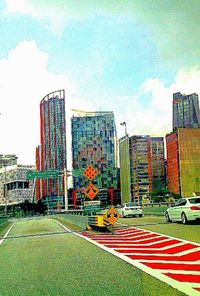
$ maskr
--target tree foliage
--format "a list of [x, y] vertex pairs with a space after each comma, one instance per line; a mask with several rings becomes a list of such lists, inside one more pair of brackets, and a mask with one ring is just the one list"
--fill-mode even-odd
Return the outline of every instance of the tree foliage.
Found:
[[173, 192], [169, 191], [169, 189], [159, 189], [161, 190], [156, 190], [152, 192], [149, 193], [149, 197], [150, 196], [152, 201], [155, 202], [165, 202], [169, 200], [171, 198], [173, 198], [175, 200], [181, 198], [181, 195], [179, 194], [177, 194]]
[[47, 211], [47, 207], [46, 206], [42, 201], [41, 199], [36, 202], [38, 203], [29, 202], [31, 201], [26, 200], [19, 205], [22, 211], [26, 214], [36, 214], [38, 213], [43, 214]]

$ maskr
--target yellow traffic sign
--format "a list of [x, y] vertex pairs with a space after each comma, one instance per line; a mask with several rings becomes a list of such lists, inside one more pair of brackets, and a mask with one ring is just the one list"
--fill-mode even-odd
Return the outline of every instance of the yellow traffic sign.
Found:
[[94, 178], [98, 173], [92, 165], [89, 165], [84, 171], [83, 173], [85, 177], [89, 179], [89, 180], [93, 180]]
[[103, 218], [111, 224], [113, 225], [121, 216], [117, 210], [115, 208], [111, 207], [103, 217]]
[[96, 187], [91, 183], [92, 184], [89, 184], [86, 188], [84, 192], [87, 197], [92, 200], [93, 200], [98, 193], [99, 191], [100, 190]]

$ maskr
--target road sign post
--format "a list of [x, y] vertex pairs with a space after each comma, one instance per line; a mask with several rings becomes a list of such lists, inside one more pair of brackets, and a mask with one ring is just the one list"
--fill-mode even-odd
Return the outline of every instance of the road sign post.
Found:
[[26, 177], [28, 179], [46, 179], [55, 178], [59, 178], [62, 172], [61, 171], [53, 170], [40, 171], [34, 170], [36, 171], [32, 170], [27, 172]]
[[100, 211], [100, 201], [84, 201], [84, 213], [86, 214], [91, 213], [95, 213]]
[[84, 192], [87, 197], [91, 200], [93, 200], [98, 193], [99, 191], [100, 190], [91, 183], [86, 187]]
[[115, 208], [111, 207], [103, 217], [104, 220], [110, 223], [109, 230], [110, 230], [113, 235], [114, 233], [113, 224], [114, 226], [114, 224], [121, 216], [117, 210]]
[[94, 179], [94, 178], [98, 173], [93, 166], [89, 165], [89, 167], [88, 165], [86, 169], [85, 169], [83, 173], [85, 177], [89, 179], [90, 181]]

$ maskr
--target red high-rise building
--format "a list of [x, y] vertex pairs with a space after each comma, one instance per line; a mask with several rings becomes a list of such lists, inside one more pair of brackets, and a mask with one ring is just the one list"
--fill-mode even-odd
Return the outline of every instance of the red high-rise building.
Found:
[[[65, 112], [65, 94], [64, 90], [60, 90], [51, 93], [45, 96], [40, 103], [40, 145], [36, 149], [36, 169], [43, 171], [54, 170], [63, 171], [66, 166], [66, 135]], [[44, 197], [59, 196], [63, 196], [63, 182], [61, 178], [57, 179], [45, 179], [36, 181], [36, 196], [37, 200]]]
[[200, 149], [199, 151], [200, 144], [200, 128], [178, 128], [177, 131], [166, 135], [167, 159], [167, 164], [168, 186], [169, 190], [175, 193], [179, 194], [184, 197], [189, 197], [195, 192], [200, 192]]
[[167, 160], [167, 170], [168, 186], [169, 190], [175, 193], [180, 194], [180, 185], [179, 166], [178, 147], [178, 135], [176, 132], [172, 132], [171, 134], [166, 135], [166, 140]]

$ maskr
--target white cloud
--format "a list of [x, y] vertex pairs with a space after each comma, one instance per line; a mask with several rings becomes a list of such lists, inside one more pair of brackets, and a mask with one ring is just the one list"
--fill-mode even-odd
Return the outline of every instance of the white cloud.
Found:
[[[19, 163], [27, 164], [35, 164], [35, 148], [40, 142], [40, 131], [39, 127], [40, 121], [39, 116], [39, 106], [40, 102], [45, 95], [53, 91], [60, 89], [66, 89], [68, 93], [73, 93], [74, 84], [62, 75], [57, 75], [47, 70], [48, 54], [38, 49], [36, 43], [33, 41], [22, 41], [13, 49], [9, 52], [7, 59], [0, 60], [0, 81], [1, 103], [0, 127], [1, 147], [0, 153], [5, 154], [11, 153], [16, 154], [19, 158]], [[66, 106], [68, 103], [68, 96], [66, 99]]]
[[[158, 78], [153, 79], [151, 78], [147, 79], [141, 86], [137, 94], [133, 100], [129, 100], [126, 105], [126, 110], [123, 115], [119, 113], [116, 118], [121, 122], [126, 121], [127, 125], [127, 129], [130, 136], [139, 134], [144, 135], [148, 134], [152, 136], [164, 136], [168, 133], [172, 131], [172, 107], [173, 93], [180, 92], [183, 94], [190, 94], [195, 92], [200, 95], [200, 67], [195, 67], [188, 70], [183, 69], [179, 71], [171, 84], [167, 86]], [[120, 137], [124, 135], [124, 128], [118, 124], [119, 136]], [[144, 96], [148, 96], [148, 102], [146, 105], [141, 103]], [[137, 103], [135, 102], [137, 97]]]

